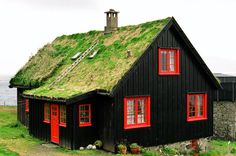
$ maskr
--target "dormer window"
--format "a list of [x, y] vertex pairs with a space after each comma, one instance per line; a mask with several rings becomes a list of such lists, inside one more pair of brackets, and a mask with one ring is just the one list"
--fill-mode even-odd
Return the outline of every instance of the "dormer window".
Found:
[[179, 75], [180, 73], [179, 66], [179, 49], [175, 48], [160, 48], [158, 49], [159, 63], [159, 75]]

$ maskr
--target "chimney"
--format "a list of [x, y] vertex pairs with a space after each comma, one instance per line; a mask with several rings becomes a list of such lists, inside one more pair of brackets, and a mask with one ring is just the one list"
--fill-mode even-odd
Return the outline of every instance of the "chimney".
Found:
[[115, 31], [118, 29], [118, 13], [120, 12], [113, 10], [115, 9], [110, 9], [110, 10], [105, 12], [106, 16], [106, 25], [104, 31], [105, 34], [114, 32]]

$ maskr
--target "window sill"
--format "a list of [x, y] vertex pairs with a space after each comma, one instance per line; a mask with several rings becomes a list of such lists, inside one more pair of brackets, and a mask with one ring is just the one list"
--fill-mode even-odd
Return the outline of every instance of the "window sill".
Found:
[[206, 117], [203, 117], [199, 118], [188, 118], [187, 121], [190, 122], [196, 121], [207, 120], [207, 118]]
[[46, 120], [42, 121], [45, 123], [50, 123], [50, 121]]
[[83, 127], [92, 126], [92, 124], [91, 123], [87, 123], [85, 124], [80, 124], [79, 127]]
[[159, 75], [163, 76], [168, 75], [180, 75], [180, 73], [178, 72], [173, 73], [165, 72], [159, 72]]
[[60, 123], [59, 126], [63, 127], [67, 127], [68, 126], [64, 123]]
[[140, 128], [151, 127], [151, 125], [149, 124], [143, 124], [141, 125], [134, 125], [124, 126], [124, 129], [133, 129]]

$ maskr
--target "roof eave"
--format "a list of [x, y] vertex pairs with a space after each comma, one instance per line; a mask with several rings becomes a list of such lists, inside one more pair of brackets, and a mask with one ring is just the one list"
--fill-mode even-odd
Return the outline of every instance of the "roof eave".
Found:
[[85, 93], [80, 95], [76, 95], [72, 97], [70, 97], [70, 98], [66, 100], [66, 104], [72, 104], [77, 102], [83, 100], [90, 98], [96, 95], [106, 96], [109, 97], [113, 97], [111, 93], [109, 91], [100, 89], [96, 89], [89, 92], [87, 92]]
[[22, 96], [25, 98], [32, 99], [41, 100], [51, 102], [63, 102], [61, 103], [66, 102], [66, 99], [64, 98], [58, 98], [43, 96], [39, 96], [33, 95], [23, 94]]
[[11, 88], [15, 88], [26, 89], [33, 89], [30, 87], [28, 87], [20, 85], [13, 85], [11, 84], [7, 87]]
[[97, 89], [89, 92], [87, 92], [83, 94], [77, 95], [67, 98], [59, 98], [43, 96], [39, 96], [33, 95], [23, 94], [23, 96], [24, 98], [40, 100], [51, 102], [58, 102], [62, 103], [71, 104], [79, 101], [84, 100], [93, 96], [98, 95], [110, 97], [112, 97], [112, 95], [109, 91], [100, 89]]

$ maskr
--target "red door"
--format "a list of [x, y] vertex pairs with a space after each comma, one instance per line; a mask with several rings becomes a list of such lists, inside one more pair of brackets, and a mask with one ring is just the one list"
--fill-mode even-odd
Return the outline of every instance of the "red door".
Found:
[[57, 104], [52, 104], [51, 107], [51, 142], [59, 144], [59, 108]]

